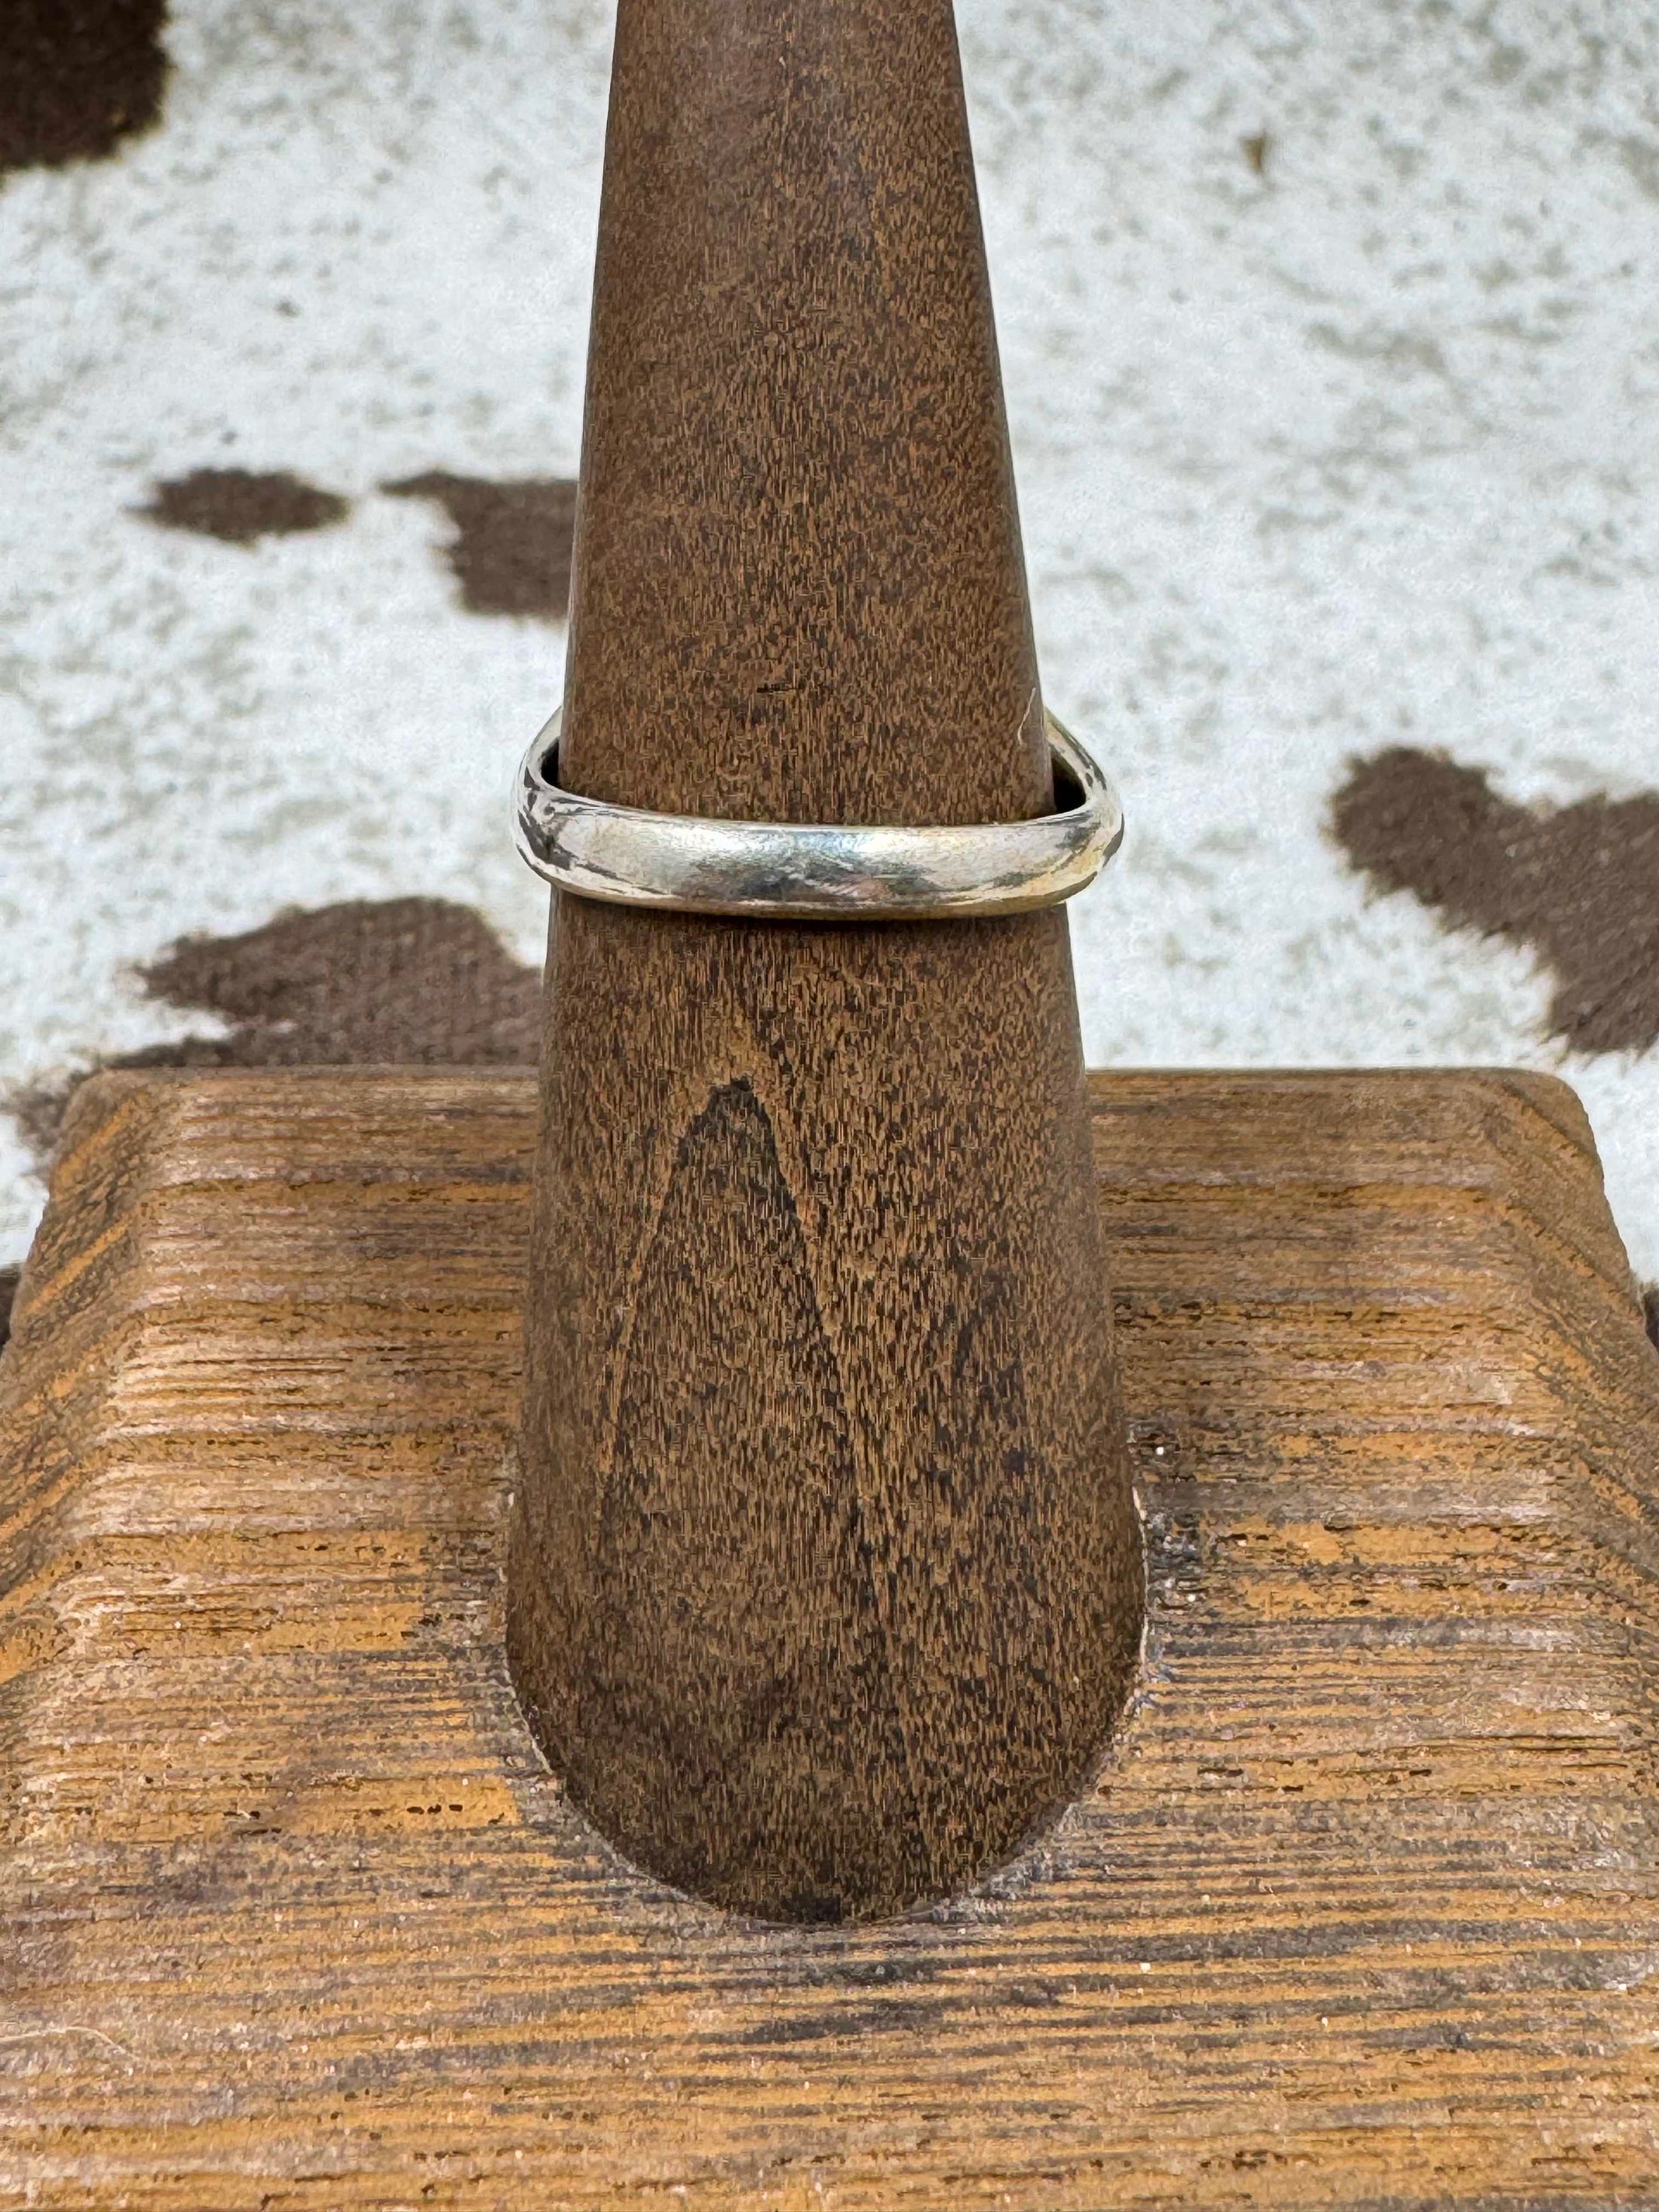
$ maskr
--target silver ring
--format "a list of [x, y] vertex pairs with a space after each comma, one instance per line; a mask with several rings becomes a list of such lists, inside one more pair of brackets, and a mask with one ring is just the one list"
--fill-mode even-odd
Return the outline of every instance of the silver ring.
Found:
[[587, 799], [561, 787], [556, 779], [562, 710], [554, 714], [528, 749], [520, 769], [514, 842], [530, 867], [559, 889], [595, 900], [675, 911], [765, 918], [854, 921], [1012, 915], [1063, 902], [1088, 886], [1117, 848], [1122, 836], [1122, 813], [1109, 781], [1085, 750], [1045, 710], [1059, 811], [1037, 819], [928, 828], [759, 823], [659, 814]]

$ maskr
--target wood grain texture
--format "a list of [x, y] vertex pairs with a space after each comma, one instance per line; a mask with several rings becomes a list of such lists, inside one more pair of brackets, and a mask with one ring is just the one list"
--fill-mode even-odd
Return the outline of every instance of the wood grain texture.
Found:
[[[1142, 1578], [1088, 1172], [1081, 1059], [1065, 921], [1054, 912], [975, 925], [787, 927], [649, 915], [562, 898], [549, 936], [539, 1212], [532, 1264], [523, 1480], [512, 1556], [509, 1652], [541, 1741], [600, 1826], [663, 1877], [720, 1902], [805, 1921], [885, 1914], [955, 1887], [1003, 1856], [1082, 1782], [1123, 1700], [1140, 1631]], [[930, 823], [1029, 817], [1052, 799], [986, 268], [950, 0], [620, 0], [600, 227], [561, 775], [572, 787], [633, 805], [738, 818]]]
[[528, 1078], [322, 1072], [102, 1079], [81, 1092], [0, 1372], [0, 1773], [3, 1774], [0, 2204], [66, 2212], [714, 2206], [728, 2212], [1122, 2207], [1606, 2208], [1659, 2205], [1659, 1780], [1656, 1770], [1658, 1377], [1577, 1102], [1547, 1079], [1489, 1074], [1115, 1076], [1093, 1079], [1095, 1164], [1152, 1578], [1146, 1664], [1106, 1771], [1042, 1844], [971, 1894], [885, 1926], [768, 1929], [683, 1899], [618, 1861], [578, 1815], [518, 1715], [502, 1651], [503, 1568], [536, 1097]]

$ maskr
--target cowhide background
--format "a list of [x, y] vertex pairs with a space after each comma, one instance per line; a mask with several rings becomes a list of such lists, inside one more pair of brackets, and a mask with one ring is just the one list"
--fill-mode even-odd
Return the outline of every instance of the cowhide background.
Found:
[[[1516, 1061], [1563, 1072], [1587, 1100], [1637, 1270], [1659, 1279], [1659, 7], [1651, 0], [960, 0], [1046, 687], [1117, 775], [1132, 825], [1123, 859], [1073, 914], [1088, 1056], [1099, 1064]], [[4, 0], [0, 8], [0, 581], [1, 1267], [23, 1253], [64, 1099], [100, 1063], [529, 1058], [544, 902], [507, 848], [505, 799], [518, 750], [559, 696], [611, 9], [603, 0]]]

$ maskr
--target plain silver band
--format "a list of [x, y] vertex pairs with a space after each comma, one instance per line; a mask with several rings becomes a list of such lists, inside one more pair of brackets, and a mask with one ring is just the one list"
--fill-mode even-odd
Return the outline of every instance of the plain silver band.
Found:
[[1036, 819], [966, 825], [917, 827], [754, 823], [653, 813], [585, 798], [559, 787], [555, 777], [562, 709], [533, 740], [520, 768], [514, 842], [532, 870], [561, 890], [604, 902], [691, 913], [821, 921], [949, 918], [1016, 914], [1061, 902], [1091, 884], [1121, 842], [1123, 820], [1115, 792], [1096, 762], [1051, 714], [1044, 714], [1059, 796], [1069, 785], [1078, 796], [1066, 810]]

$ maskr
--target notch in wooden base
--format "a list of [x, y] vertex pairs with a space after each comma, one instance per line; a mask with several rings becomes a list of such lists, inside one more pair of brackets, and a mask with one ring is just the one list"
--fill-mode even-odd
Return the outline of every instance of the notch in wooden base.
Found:
[[1550, 1080], [1493, 1074], [1107, 1076], [1092, 1082], [1095, 1155], [1152, 1576], [1145, 1671], [1104, 1777], [1043, 1844], [975, 1892], [917, 1918], [861, 1929], [768, 1929], [684, 1901], [619, 1863], [573, 1813], [518, 1717], [501, 1654], [501, 1563], [518, 1369], [534, 1085], [511, 1076], [318, 1073], [105, 1079], [82, 1091], [0, 1375], [3, 1617], [0, 2203], [94, 2209], [609, 2206], [760, 2208], [1624, 2206], [1659, 2203], [1659, 1871], [1654, 1773], [1658, 1378], [1577, 1102]]

